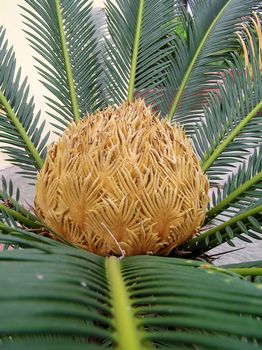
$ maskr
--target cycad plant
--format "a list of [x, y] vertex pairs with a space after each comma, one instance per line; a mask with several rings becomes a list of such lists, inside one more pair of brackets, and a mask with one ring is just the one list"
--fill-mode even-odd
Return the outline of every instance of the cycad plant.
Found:
[[[6, 40], [4, 28], [0, 28], [0, 134], [2, 149], [36, 188], [35, 207], [26, 208], [19, 203], [19, 190], [14, 194], [14, 184], [2, 178], [0, 240], [4, 248], [0, 255], [0, 349], [113, 349], [124, 350], [169, 349], [190, 350], [224, 349], [237, 350], [262, 349], [262, 261], [217, 268], [205, 260], [210, 249], [226, 242], [233, 246], [235, 236], [247, 242], [262, 238], [262, 140], [261, 17], [261, 0], [189, 0], [186, 8], [183, 0], [127, 0], [105, 1], [106, 26], [99, 28], [95, 25], [92, 14], [92, 2], [88, 0], [25, 0], [21, 10], [24, 20], [26, 36], [35, 52], [36, 65], [43, 84], [50, 91], [47, 99], [48, 113], [59, 137], [56, 143], [47, 149], [49, 135], [44, 132], [45, 124], [35, 110], [27, 82], [16, 67], [14, 52]], [[97, 32], [102, 30], [105, 36], [101, 39]]]

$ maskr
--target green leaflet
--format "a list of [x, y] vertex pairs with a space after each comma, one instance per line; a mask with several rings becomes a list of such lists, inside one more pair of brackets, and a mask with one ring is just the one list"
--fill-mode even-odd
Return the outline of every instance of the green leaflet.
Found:
[[[220, 350], [250, 350], [262, 345], [261, 331], [261, 301], [262, 291], [258, 287], [240, 279], [237, 274], [197, 261], [146, 256], [130, 257], [119, 260], [114, 257], [105, 259], [84, 251], [66, 246], [46, 238], [40, 238], [26, 243], [21, 237], [20, 243], [29, 247], [23, 250], [4, 251], [0, 253], [1, 273], [0, 304], [1, 308], [0, 321], [0, 332], [1, 346], [5, 349], [14, 349], [15, 344], [22, 349], [26, 346], [53, 349], [55, 343], [58, 349], [66, 349], [74, 343], [74, 350], [82, 349], [83, 342], [87, 349], [100, 349], [104, 348], [121, 350], [132, 349], [146, 350], [155, 348], [164, 349], [168, 347], [180, 349], [197, 347], [201, 349], [210, 348]], [[17, 238], [10, 236], [9, 242], [17, 241]]]
[[252, 110], [235, 128], [225, 139], [214, 151], [210, 157], [202, 164], [202, 168], [205, 173], [209, 168], [219, 156], [226, 148], [238, 135], [244, 128], [257, 114], [261, 109], [262, 107], [262, 101], [256, 105]]
[[3, 152], [8, 154], [9, 158], [14, 165], [18, 165], [23, 171], [23, 176], [31, 178], [35, 178], [37, 170], [41, 169], [46, 150], [46, 144], [50, 133], [43, 136], [45, 122], [39, 123], [40, 113], [35, 114], [34, 107], [34, 100], [29, 98], [29, 87], [27, 83], [27, 79], [21, 81], [21, 69], [16, 70], [16, 60], [12, 48], [8, 49], [8, 43], [5, 39], [5, 31], [0, 26], [0, 116], [0, 134], [1, 148]]
[[4, 108], [6, 112], [7, 117], [9, 117], [12, 123], [15, 127], [21, 138], [24, 141], [26, 149], [30, 152], [29, 153], [35, 161], [36, 165], [38, 169], [42, 169], [41, 168], [43, 164], [43, 161], [40, 156], [28, 135], [27, 134], [23, 126], [13, 111], [12, 107], [10, 105], [4, 95], [2, 91], [0, 91], [0, 103]]
[[163, 84], [166, 78], [167, 69], [170, 65], [170, 53], [174, 50], [171, 46], [172, 38], [174, 34], [174, 18], [179, 2], [178, 0], [168, 0], [164, 1], [154, 0], [118, 0], [114, 2], [107, 0], [105, 10], [107, 18], [108, 34], [105, 39], [104, 57], [105, 67], [105, 74], [104, 89], [107, 94], [109, 102], [119, 104], [126, 100], [130, 101], [134, 98], [144, 98], [146, 101], [154, 106], [160, 103], [160, 95], [162, 95]]
[[206, 231], [202, 234], [195, 238], [187, 242], [180, 247], [183, 250], [189, 251], [194, 256], [201, 253], [205, 252], [222, 243], [226, 241], [229, 243], [235, 236], [248, 242], [252, 242], [245, 235], [250, 235], [251, 237], [259, 239], [260, 237], [253, 234], [248, 231], [251, 230], [261, 234], [262, 232], [261, 228], [262, 224], [262, 216], [261, 214], [262, 210], [261, 199], [258, 199], [248, 207], [236, 214], [231, 218], [216, 226]]
[[190, 2], [192, 17], [188, 14], [181, 20], [187, 34], [187, 41], [180, 38], [174, 38], [174, 45], [176, 49], [173, 62], [168, 72], [168, 77], [165, 83], [165, 94], [161, 106], [162, 116], [166, 115], [169, 121], [175, 121], [181, 123], [189, 135], [194, 135], [195, 131], [195, 124], [201, 120], [203, 109], [207, 101], [208, 91], [216, 88], [216, 80], [219, 79], [219, 73], [225, 66], [225, 58], [229, 56], [229, 52], [233, 51], [237, 48], [235, 32], [242, 17], [252, 12], [253, 1], [237, 0], [232, 0], [212, 1], [202, 0]]
[[92, 7], [92, 1], [80, 0], [56, 0], [52, 1], [46, 0], [25, 0], [28, 6], [22, 6], [26, 27], [27, 38], [30, 44], [36, 53], [35, 57], [38, 71], [41, 77], [41, 81], [50, 93], [46, 98], [50, 111], [48, 113], [54, 120], [53, 125], [59, 130], [64, 130], [73, 120], [78, 121], [89, 113], [95, 112], [104, 102], [101, 95], [100, 83], [101, 67], [97, 56], [101, 53], [98, 49], [98, 39], [96, 35], [96, 30], [91, 13]]

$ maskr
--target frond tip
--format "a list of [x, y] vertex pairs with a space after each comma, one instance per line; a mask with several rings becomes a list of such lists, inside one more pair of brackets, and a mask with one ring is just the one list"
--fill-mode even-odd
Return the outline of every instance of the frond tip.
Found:
[[78, 124], [72, 124], [65, 132], [56, 145], [49, 150], [46, 160], [37, 180], [35, 203], [37, 213], [47, 225], [60, 234], [71, 243], [101, 255], [120, 255], [120, 247], [127, 255], [144, 254], [160, 254], [167, 255], [171, 250], [196, 234], [203, 223], [208, 199], [208, 182], [193, 151], [191, 144], [180, 127], [176, 125], [172, 127], [164, 120], [160, 121], [145, 104], [141, 99], [131, 103], [127, 102], [119, 107], [110, 107], [86, 118]]

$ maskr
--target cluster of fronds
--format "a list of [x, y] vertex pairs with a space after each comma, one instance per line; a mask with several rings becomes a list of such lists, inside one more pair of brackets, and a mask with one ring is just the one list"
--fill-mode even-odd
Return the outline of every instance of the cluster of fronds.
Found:
[[[41, 80], [48, 92], [47, 102], [49, 113], [58, 134], [69, 128], [47, 156], [48, 134], [30, 95], [28, 84], [17, 67], [13, 50], [5, 39], [5, 30], [0, 26], [0, 141], [12, 164], [19, 166], [24, 176], [34, 183], [40, 170], [36, 201], [37, 214], [19, 204], [19, 189], [14, 196], [14, 184], [4, 180], [1, 193], [0, 240], [6, 250], [1, 252], [0, 325], [0, 346], [5, 350], [37, 348], [47, 350], [95, 349], [108, 348], [130, 350], [157, 348], [240, 350], [258, 349], [262, 346], [261, 325], [261, 261], [218, 269], [207, 264], [188, 260], [146, 256], [118, 259], [114, 257], [104, 258], [76, 248], [89, 242], [90, 233], [85, 226], [89, 214], [88, 230], [92, 226], [92, 244], [87, 248], [97, 252], [97, 245], [103, 246], [103, 254], [138, 253], [168, 253], [174, 247], [173, 255], [197, 257], [224, 242], [234, 245], [235, 236], [247, 242], [262, 238], [262, 153], [261, 0], [189, 0], [187, 10], [180, 0], [108, 0], [105, 7], [106, 29], [105, 37], [100, 43], [92, 16], [92, 0], [25, 0], [22, 9], [28, 39], [34, 51]], [[107, 113], [104, 120], [99, 109], [115, 110], [110, 105], [131, 105], [137, 97], [144, 98], [164, 121], [155, 121], [154, 132], [142, 131], [144, 119], [134, 120], [130, 136], [124, 121], [115, 130]], [[114, 228], [109, 218], [119, 219], [119, 207], [127, 221], [134, 221], [134, 228], [121, 221]], [[203, 226], [207, 187], [206, 176], [211, 184], [211, 196]], [[101, 124], [105, 144], [96, 145], [94, 134]], [[171, 241], [158, 220], [159, 213], [174, 236]], [[101, 164], [99, 146], [106, 150], [102, 163], [108, 164], [108, 179]], [[133, 180], [137, 173], [146, 188], [139, 197], [139, 186]], [[135, 160], [135, 167], [119, 156], [122, 152]], [[93, 151], [93, 158], [80, 159], [83, 150]], [[151, 245], [156, 231], [160, 232], [155, 251]], [[132, 147], [144, 147], [140, 159]], [[182, 166], [175, 170], [173, 153], [180, 154], [175, 160]], [[197, 161], [185, 135], [191, 138]], [[120, 147], [117, 155], [113, 145], [116, 139]], [[184, 132], [174, 125], [172, 130], [168, 124], [179, 123]], [[133, 133], [137, 137], [143, 134], [143, 141], [133, 140]], [[241, 276], [247, 276], [254, 284], [241, 280]], [[62, 242], [42, 236], [48, 233]], [[124, 242], [120, 236], [127, 234], [129, 239]], [[185, 215], [182, 226], [178, 215]], [[159, 178], [153, 169], [161, 169]], [[141, 213], [149, 218], [148, 225]], [[95, 216], [100, 209], [100, 220]], [[92, 129], [87, 134], [85, 127]], [[97, 185], [103, 183], [99, 191]]]

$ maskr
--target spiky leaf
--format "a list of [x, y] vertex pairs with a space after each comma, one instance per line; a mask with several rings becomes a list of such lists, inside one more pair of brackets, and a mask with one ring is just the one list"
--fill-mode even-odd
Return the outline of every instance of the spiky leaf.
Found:
[[51, 92], [52, 96], [47, 98], [48, 104], [53, 111], [49, 113], [55, 120], [54, 125], [63, 130], [66, 125], [73, 120], [77, 121], [89, 112], [93, 112], [101, 105], [100, 94], [100, 82], [99, 84], [100, 69], [97, 57], [98, 53], [95, 25], [91, 16], [92, 1], [78, 0], [25, 0], [28, 6], [23, 6], [27, 37], [31, 45], [36, 51], [37, 68], [41, 76], [44, 86]]
[[2, 151], [8, 154], [10, 160], [14, 165], [18, 165], [22, 170], [23, 176], [30, 178], [35, 178], [37, 170], [41, 168], [46, 151], [46, 144], [49, 136], [48, 132], [43, 138], [43, 133], [45, 122], [39, 123], [40, 113], [35, 114], [35, 107], [33, 98], [29, 98], [29, 87], [26, 78], [21, 82], [21, 69], [17, 69], [15, 56], [12, 48], [8, 48], [8, 43], [5, 39], [5, 31], [0, 26], [0, 138]]
[[122, 260], [113, 257], [105, 259], [77, 249], [64, 246], [48, 239], [42, 238], [29, 241], [15, 235], [9, 238], [2, 235], [0, 240], [19, 243], [29, 247], [24, 250], [3, 251], [0, 256], [2, 270], [0, 296], [1, 314], [0, 330], [1, 346], [5, 349], [41, 348], [50, 349], [68, 349], [72, 346], [76, 349], [96, 349], [109, 348], [121, 350], [163, 349], [170, 348], [186, 349], [247, 350], [255, 349], [262, 344], [261, 330], [262, 290], [243, 280], [231, 272], [213, 267], [205, 263], [179, 259], [170, 259], [146, 256], [126, 258]]
[[110, 0], [106, 4], [106, 11], [109, 36], [106, 37], [105, 57], [106, 73], [105, 88], [112, 103], [119, 103], [127, 99], [130, 101], [135, 97], [142, 96], [150, 103], [157, 105], [159, 102], [159, 98], [162, 93], [163, 82], [166, 78], [167, 68], [170, 64], [169, 59], [170, 54], [173, 48], [169, 45], [174, 34], [174, 18], [179, 2], [178, 0], [167, 0], [163, 1], [155, 0], [118, 0], [114, 2]]
[[203, 107], [206, 101], [209, 91], [215, 87], [221, 68], [221, 64], [229, 52], [235, 50], [237, 46], [236, 38], [234, 33], [238, 28], [243, 16], [248, 15], [257, 1], [251, 0], [224, 0], [218, 1], [200, 0], [189, 0], [189, 5], [192, 13], [192, 17], [187, 13], [182, 21], [187, 32], [187, 40], [185, 41], [178, 37], [173, 44], [177, 46], [175, 60], [168, 74], [168, 80], [165, 85], [166, 93], [164, 100], [161, 106], [162, 114], [168, 114], [168, 119], [182, 123], [186, 129], [188, 133], [193, 133], [195, 124], [202, 116]]

